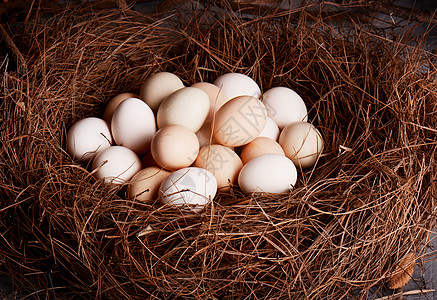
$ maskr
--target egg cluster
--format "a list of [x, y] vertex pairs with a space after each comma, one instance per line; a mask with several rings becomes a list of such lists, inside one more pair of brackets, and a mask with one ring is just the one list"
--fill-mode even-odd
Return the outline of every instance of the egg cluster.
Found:
[[164, 203], [199, 211], [214, 198], [218, 189], [226, 190], [237, 183], [244, 193], [260, 192], [283, 193], [290, 191], [297, 181], [297, 170], [312, 167], [322, 152], [323, 142], [320, 132], [311, 124], [307, 122], [307, 109], [301, 97], [291, 89], [284, 87], [273, 87], [263, 94], [255, 81], [246, 75], [238, 73], [229, 73], [219, 76], [213, 84], [201, 81], [187, 88], [175, 74], [161, 71], [149, 77], [141, 87], [139, 95], [125, 93], [115, 96], [106, 106], [103, 119], [91, 117], [80, 120], [71, 127], [67, 135], [67, 152], [82, 163], [92, 162], [93, 175], [97, 179], [112, 185], [128, 184], [127, 191], [128, 197], [151, 203], [158, 198]]

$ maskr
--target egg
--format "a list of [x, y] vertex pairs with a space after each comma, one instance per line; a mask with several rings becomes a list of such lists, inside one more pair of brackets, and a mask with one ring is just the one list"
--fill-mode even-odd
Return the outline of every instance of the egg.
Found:
[[199, 143], [195, 133], [183, 126], [179, 125], [169, 125], [158, 130], [152, 140], [151, 147], [151, 151], [153, 158], [158, 165], [168, 170], [175, 170], [189, 166], [196, 160], [199, 150]]
[[217, 189], [217, 182], [213, 174], [204, 169], [195, 167], [188, 167], [175, 171], [162, 182], [159, 192], [160, 198], [163, 204], [171, 205], [181, 209], [186, 209], [198, 212], [202, 211], [212, 200], [215, 197]]
[[114, 140], [117, 145], [124, 146], [132, 150], [138, 154], [142, 154], [149, 150], [151, 141], [156, 131], [156, 127], [154, 113], [145, 102], [137, 98], [129, 98], [120, 103], [114, 112], [111, 123], [111, 128]]
[[263, 95], [262, 100], [267, 110], [267, 113], [270, 118], [273, 119], [279, 128], [282, 129], [286, 126], [294, 122], [301, 121], [307, 121], [308, 115], [307, 109], [305, 104], [301, 97], [294, 91], [286, 87], [275, 87], [266, 91]]
[[92, 168], [94, 177], [98, 180], [103, 179], [106, 184], [121, 185], [127, 183], [137, 172], [141, 170], [141, 162], [137, 155], [131, 150], [122, 146], [111, 146], [98, 153], [93, 161]]
[[139, 97], [135, 94], [131, 93], [123, 93], [114, 97], [110, 100], [106, 106], [104, 113], [103, 118], [109, 125], [111, 122], [112, 116], [115, 110], [118, 106], [120, 103], [129, 98], [137, 98]]
[[158, 166], [156, 162], [154, 160], [150, 150], [146, 152], [141, 159], [141, 161], [143, 168], [145, 168], [153, 166]]
[[241, 190], [246, 193], [258, 193], [262, 192], [269, 193], [287, 193], [293, 188], [297, 180], [297, 171], [295, 166], [291, 160], [284, 156], [279, 154], [266, 154], [257, 157], [251, 160], [243, 166], [239, 174], [238, 181]]
[[214, 85], [218, 86], [225, 96], [226, 95], [229, 100], [239, 96], [251, 96], [259, 99], [261, 95], [261, 91], [257, 83], [253, 79], [246, 75], [239, 73], [227, 73], [220, 76], [214, 81]]
[[258, 137], [267, 137], [277, 141], [279, 137], [280, 131], [278, 127], [274, 121], [269, 117], [267, 117], [266, 124], [264, 128], [260, 134], [259, 133]]
[[226, 103], [217, 111], [213, 131], [213, 136], [217, 142], [225, 146], [234, 147], [240, 146], [248, 143], [256, 138], [261, 133], [265, 126], [267, 116], [265, 107], [257, 98], [250, 96], [240, 96], [230, 100]]
[[275, 141], [269, 138], [265, 137], [257, 137], [256, 139], [244, 146], [241, 153], [241, 157], [243, 164], [245, 164], [256, 157], [266, 154], [279, 154], [285, 156], [285, 154], [281, 146]]
[[200, 89], [193, 87], [186, 87], [175, 92], [168, 96], [161, 104], [157, 113], [157, 121], [158, 129], [168, 125], [182, 125], [194, 132], [196, 132], [201, 128], [205, 121], [209, 112], [210, 106], [210, 101], [208, 95]]
[[237, 184], [239, 172], [243, 165], [241, 160], [239, 156], [231, 149], [227, 147], [220, 145], [209, 145], [211, 146], [206, 146], [200, 149], [198, 156], [193, 166], [205, 169], [211, 172], [215, 177], [217, 181], [218, 188], [229, 189], [230, 185]]
[[109, 126], [104, 120], [94, 117], [90, 117], [78, 121], [70, 128], [67, 134], [66, 143], [67, 152], [74, 158], [84, 163], [88, 161], [97, 153], [109, 147], [113, 143]]
[[141, 170], [132, 177], [134, 178], [131, 179], [127, 189], [128, 199], [136, 199], [148, 203], [152, 203], [156, 199], [158, 199], [159, 193], [159, 188], [162, 182], [172, 173], [155, 166], [153, 166]]
[[160, 105], [165, 98], [175, 91], [184, 87], [184, 85], [180, 78], [173, 74], [168, 72], [158, 72], [151, 76], [142, 84], [139, 95], [140, 99], [144, 100], [153, 111], [157, 111]]
[[281, 133], [279, 138], [279, 142], [288, 158], [292, 160], [298, 168], [308, 168], [313, 166], [322, 152], [324, 143], [320, 133], [312, 124], [305, 122], [295, 122], [284, 128]]
[[210, 102], [210, 108], [209, 112], [207, 116], [207, 119], [212, 119], [214, 115], [223, 104], [229, 100], [229, 99], [220, 89], [220, 88], [213, 84], [205, 82], [199, 82], [192, 85], [192, 87], [194, 87], [198, 88], [202, 90], [208, 95]]
[[199, 144], [200, 148], [211, 144], [215, 144], [217, 143], [213, 137], [212, 134], [212, 121], [211, 119], [207, 119], [201, 128], [196, 133], [196, 135], [199, 141]]

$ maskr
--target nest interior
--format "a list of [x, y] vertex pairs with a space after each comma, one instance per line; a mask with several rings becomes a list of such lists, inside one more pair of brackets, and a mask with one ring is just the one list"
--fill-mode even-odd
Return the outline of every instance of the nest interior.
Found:
[[[345, 296], [365, 298], [368, 289], [383, 283], [403, 257], [411, 252], [420, 254], [420, 247], [435, 223], [435, 172], [437, 89], [432, 55], [405, 43], [407, 35], [391, 40], [379, 37], [363, 24], [336, 25], [300, 12], [275, 13], [249, 19], [220, 8], [195, 6], [187, 10], [148, 16], [130, 10], [110, 9], [95, 11], [86, 7], [72, 8], [49, 18], [41, 11], [30, 15], [22, 34], [14, 37], [28, 63], [25, 73], [2, 69], [0, 144], [0, 228], [1, 272], [11, 277], [18, 288], [33, 292], [36, 297], [63, 296], [85, 298], [169, 298], [180, 297], [205, 299], [242, 298], [339, 298]], [[300, 171], [297, 187], [288, 195], [244, 196], [237, 187], [219, 195], [208, 209], [200, 214], [183, 212], [157, 204], [151, 205], [126, 199], [124, 190], [111, 188], [93, 179], [89, 168], [72, 160], [65, 150], [65, 138], [68, 127], [83, 117], [100, 116], [110, 98], [121, 92], [138, 92], [142, 82], [156, 71], [172, 71], [188, 85], [198, 81], [212, 81], [222, 73], [241, 72], [253, 77], [264, 91], [273, 86], [287, 86], [298, 92], [309, 107], [309, 120], [319, 128], [325, 140], [325, 152], [314, 169]]]

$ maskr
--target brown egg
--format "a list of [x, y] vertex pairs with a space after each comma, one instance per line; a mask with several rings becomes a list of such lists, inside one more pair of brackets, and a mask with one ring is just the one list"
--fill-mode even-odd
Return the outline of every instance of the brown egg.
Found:
[[159, 165], [155, 162], [151, 153], [151, 151], [147, 151], [143, 156], [141, 160], [142, 166], [144, 168], [146, 168], [154, 166], [158, 166]]
[[152, 140], [151, 145], [151, 151], [154, 161], [160, 166], [168, 170], [177, 170], [191, 165], [197, 157], [199, 150], [199, 142], [195, 133], [181, 125], [168, 125], [157, 131]]
[[269, 138], [265, 137], [257, 137], [257, 138], [245, 146], [244, 147], [241, 153], [241, 157], [243, 164], [245, 164], [252, 159], [259, 156], [266, 154], [280, 154], [286, 156], [281, 146], [275, 141]]
[[198, 88], [202, 90], [208, 95], [210, 102], [210, 109], [208, 114], [207, 119], [212, 119], [214, 115], [219, 109], [220, 107], [228, 101], [228, 99], [220, 89], [219, 87], [213, 84], [205, 82], [199, 82], [192, 85], [192, 87], [194, 87]]
[[123, 93], [114, 97], [110, 100], [106, 106], [103, 117], [104, 120], [110, 124], [111, 124], [111, 122], [112, 116], [115, 110], [118, 106], [121, 103], [125, 100], [129, 98], [138, 98], [138, 95], [131, 93]]
[[261, 133], [265, 126], [267, 121], [267, 116], [265, 107], [257, 98], [250, 96], [239, 96], [225, 103], [216, 113], [213, 131], [213, 135], [217, 142], [225, 146], [234, 147], [245, 145], [253, 140]]
[[204, 147], [200, 149], [199, 154], [193, 166], [205, 169], [210, 172], [216, 177], [218, 189], [219, 188], [229, 189], [230, 184], [236, 184], [238, 179], [239, 172], [243, 165], [238, 155], [231, 149], [227, 147], [220, 145], [210, 145]]
[[159, 167], [153, 166], [140, 170], [131, 180], [128, 186], [127, 191], [129, 199], [135, 199], [149, 203], [153, 202], [154, 200], [158, 198], [160, 184], [172, 173]]
[[198, 137], [199, 143], [200, 148], [212, 144], [217, 144], [217, 143], [212, 135], [212, 124], [212, 120], [206, 120], [202, 127], [201, 127], [199, 131], [196, 132], [196, 136]]

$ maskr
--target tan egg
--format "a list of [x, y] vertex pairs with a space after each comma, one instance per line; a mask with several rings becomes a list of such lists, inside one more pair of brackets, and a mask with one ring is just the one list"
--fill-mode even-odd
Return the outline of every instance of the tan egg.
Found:
[[190, 166], [196, 160], [199, 150], [199, 142], [195, 133], [183, 126], [179, 125], [170, 125], [164, 127], [157, 131], [151, 142], [151, 151], [154, 161], [160, 166], [168, 170], [176, 170]]
[[308, 168], [314, 165], [321, 153], [324, 145], [322, 137], [320, 133], [312, 124], [303, 121], [293, 123], [285, 127], [282, 131], [279, 138], [279, 143], [283, 149], [287, 157], [291, 159], [297, 168]]
[[112, 115], [120, 103], [129, 98], [137, 98], [139, 97], [135, 94], [131, 93], [123, 93], [114, 97], [110, 100], [106, 106], [103, 117], [104, 120], [110, 124], [111, 124]]
[[182, 125], [196, 133], [201, 128], [205, 121], [209, 111], [210, 104], [208, 96], [205, 92], [200, 89], [193, 87], [185, 87], [169, 95], [161, 104], [158, 110], [156, 119], [157, 121], [158, 129], [168, 125]]
[[239, 172], [243, 165], [238, 155], [231, 149], [227, 147], [220, 145], [210, 145], [204, 147], [200, 149], [199, 154], [193, 166], [205, 169], [209, 171], [216, 177], [218, 188], [222, 188], [227, 189], [230, 187], [230, 184], [237, 184]]
[[162, 101], [168, 96], [172, 93], [184, 87], [183, 82], [175, 75], [171, 73], [167, 72], [158, 72], [151, 76], [145, 81], [141, 87], [139, 96], [142, 100], [146, 102], [153, 111], [157, 111]]
[[159, 167], [153, 166], [141, 170], [133, 176], [128, 186], [127, 191], [129, 199], [135, 199], [149, 203], [150, 203], [157, 199], [159, 195], [159, 188], [162, 183], [171, 173]]
[[220, 108], [216, 114], [213, 131], [213, 135], [217, 142], [225, 146], [234, 147], [245, 145], [255, 139], [263, 130], [266, 124], [267, 116], [265, 107], [257, 98], [250, 96], [239, 96], [228, 101]]
[[243, 164], [245, 164], [252, 159], [259, 156], [266, 154], [278, 154], [286, 156], [281, 146], [275, 141], [269, 138], [265, 137], [258, 137], [248, 144], [244, 146], [244, 147], [241, 153], [241, 157]]
[[208, 114], [207, 119], [212, 119], [214, 115], [218, 110], [221, 106], [229, 100], [227, 96], [221, 91], [219, 87], [213, 84], [205, 82], [200, 82], [192, 85], [192, 87], [194, 87], [198, 88], [202, 90], [208, 95], [210, 102], [210, 109]]
[[197, 138], [198, 136], [199, 144], [200, 148], [212, 144], [217, 144], [217, 143], [212, 135], [212, 120], [206, 120], [202, 127], [196, 133]]

